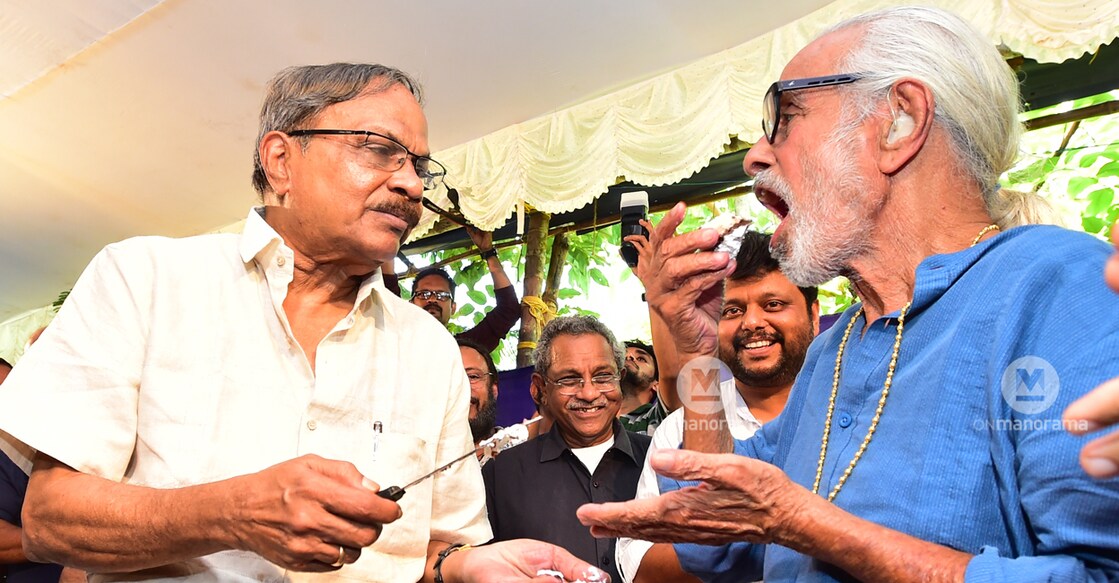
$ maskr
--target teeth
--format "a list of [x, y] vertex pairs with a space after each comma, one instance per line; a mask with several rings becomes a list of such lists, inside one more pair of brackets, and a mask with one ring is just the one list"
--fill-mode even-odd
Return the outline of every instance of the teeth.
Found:
[[749, 349], [766, 347], [775, 343], [771, 341], [755, 341], [745, 345], [745, 348]]

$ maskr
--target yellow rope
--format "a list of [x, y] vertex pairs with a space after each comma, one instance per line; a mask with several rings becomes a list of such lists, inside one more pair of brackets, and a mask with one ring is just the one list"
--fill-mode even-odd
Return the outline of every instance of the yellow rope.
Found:
[[[525, 296], [522, 301], [522, 305], [527, 306], [535, 324], [536, 335], [538, 338], [543, 326], [556, 317], [557, 307], [554, 303], [547, 303], [537, 296]], [[535, 349], [537, 343], [533, 341], [523, 341], [518, 344], [518, 350], [525, 349]]]

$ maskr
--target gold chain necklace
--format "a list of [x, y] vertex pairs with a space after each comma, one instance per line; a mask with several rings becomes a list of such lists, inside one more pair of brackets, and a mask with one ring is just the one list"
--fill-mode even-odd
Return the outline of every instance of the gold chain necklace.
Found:
[[[885, 381], [881, 395], [866, 435], [853, 457], [827, 498], [829, 502], [833, 501], [845, 483], [868, 446], [876, 430], [890, 390], [896, 366], [903, 334], [905, 317], [912, 304], [908, 302], [899, 313], [897, 330]], [[846, 345], [855, 323], [864, 311], [860, 308], [849, 322], [842, 337], [838, 350], [834, 369], [833, 384], [829, 399], [816, 474], [812, 490], [813, 494], [818, 494], [826, 456], [833, 414], [840, 381], [842, 359]], [[971, 243], [972, 248], [989, 232], [1000, 230], [997, 225], [992, 224], [983, 228]]]
[[974, 239], [971, 244], [971, 247], [973, 247], [979, 243], [983, 236], [990, 232], [995, 231], [1001, 231], [1000, 227], [996, 224], [990, 224], [982, 229]]

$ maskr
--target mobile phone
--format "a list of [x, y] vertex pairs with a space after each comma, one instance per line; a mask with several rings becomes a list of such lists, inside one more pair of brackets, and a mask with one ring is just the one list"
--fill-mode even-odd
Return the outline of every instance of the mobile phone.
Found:
[[640, 225], [639, 220], [647, 218], [648, 206], [648, 195], [646, 191], [624, 192], [620, 200], [621, 232], [622, 241], [620, 252], [627, 265], [631, 267], [636, 267], [638, 263], [638, 252], [633, 244], [623, 240], [629, 235], [640, 235], [647, 238], [649, 234], [647, 229]]

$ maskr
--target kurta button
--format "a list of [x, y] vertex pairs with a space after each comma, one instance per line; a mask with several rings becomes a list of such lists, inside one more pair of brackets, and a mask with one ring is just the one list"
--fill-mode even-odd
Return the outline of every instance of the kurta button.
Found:
[[846, 428], [850, 426], [853, 422], [853, 418], [847, 413], [843, 413], [839, 416], [838, 423], [841, 428]]
[[317, 423], [316, 421], [312, 419], [307, 422], [307, 426], [309, 430], [314, 431], [317, 427]]
[[601, 560], [601, 564], [604, 566], [609, 566], [610, 562], [610, 559], [608, 555], [604, 555]]
[[283, 257], [278, 257], [276, 261], [276, 263], [279, 267], [283, 267], [286, 263], [286, 259]]
[[595, 488], [599, 488], [600, 486], [600, 485], [599, 481], [596, 480], [592, 482], [592, 486]]

